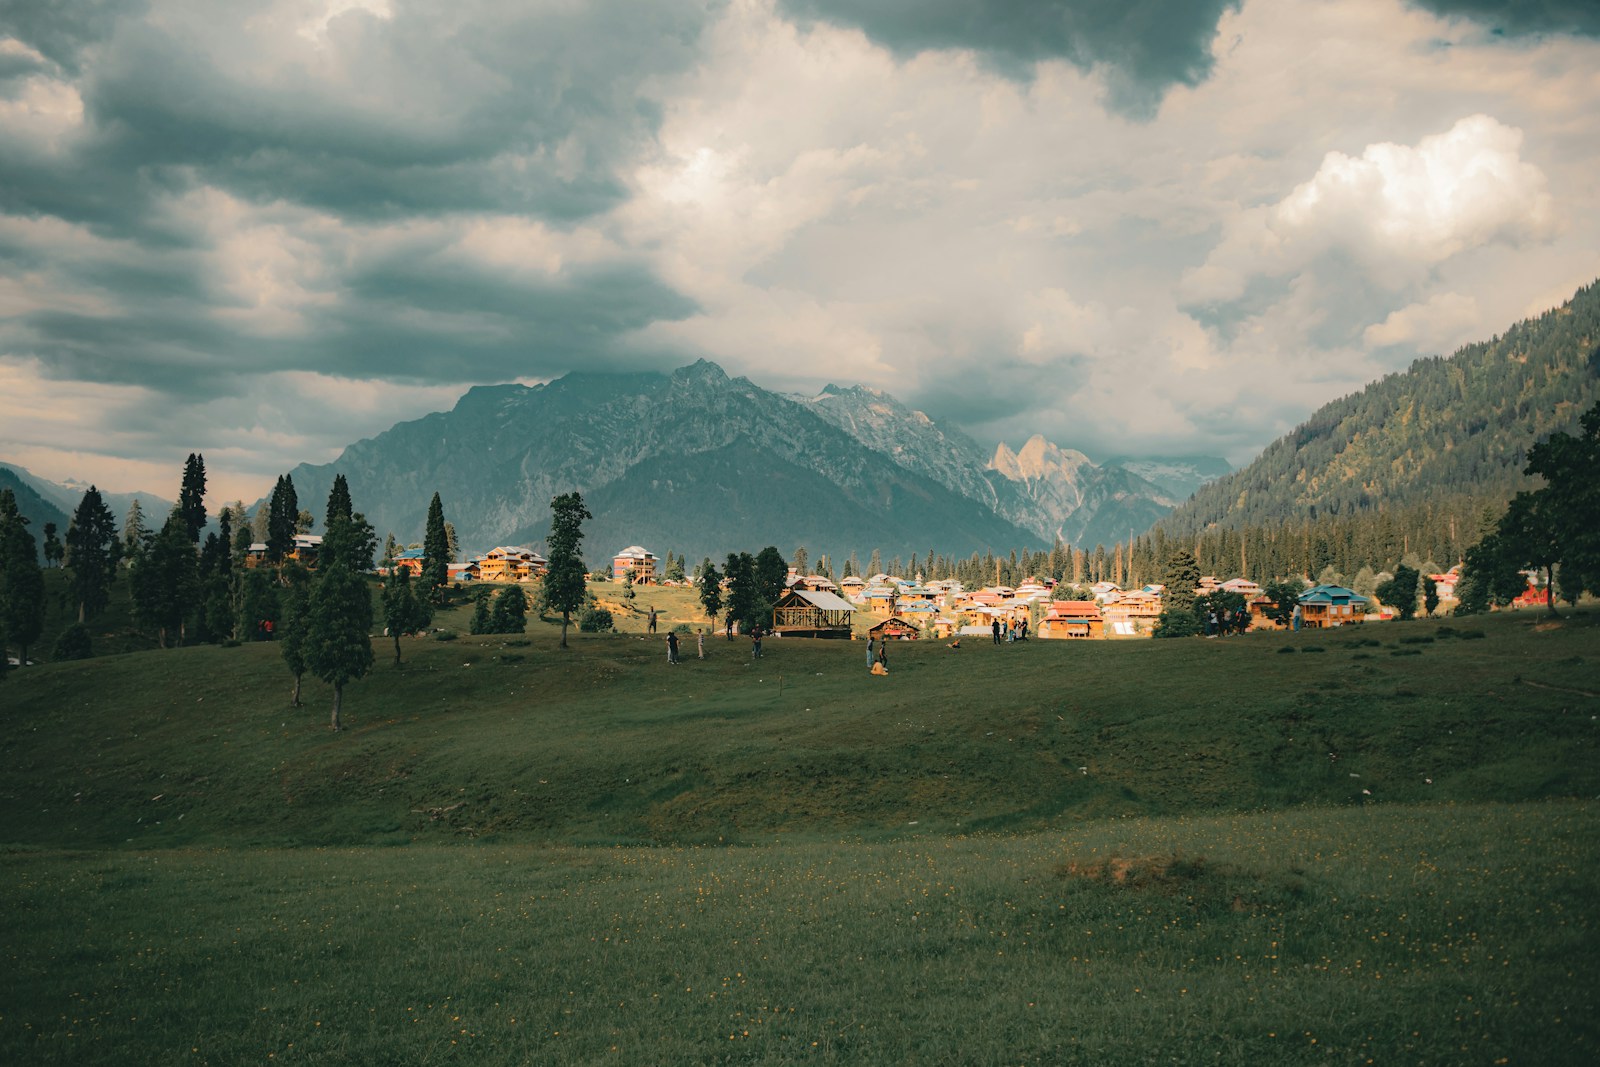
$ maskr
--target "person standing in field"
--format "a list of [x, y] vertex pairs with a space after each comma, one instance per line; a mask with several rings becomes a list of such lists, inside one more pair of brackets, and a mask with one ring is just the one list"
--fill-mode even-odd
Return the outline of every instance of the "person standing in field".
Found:
[[991, 630], [992, 628], [993, 642], [996, 645], [1001, 644], [1001, 625], [998, 617], [992, 619]]
[[657, 614], [652, 605], [649, 609], [647, 624], [648, 632], [654, 635], [657, 631]]
[[702, 626], [697, 633], [697, 651], [699, 659], [705, 660], [705, 630]]
[[752, 642], [752, 658], [757, 659], [762, 658], [762, 642], [763, 632], [759, 622], [751, 628], [750, 634]]
[[875, 660], [875, 640], [873, 636], [869, 634], [869, 638], [867, 646], [867, 661], [869, 672]]
[[679, 648], [677, 634], [669, 630], [666, 640], [668, 652], [669, 664], [676, 664], [679, 662], [678, 657], [678, 652]]

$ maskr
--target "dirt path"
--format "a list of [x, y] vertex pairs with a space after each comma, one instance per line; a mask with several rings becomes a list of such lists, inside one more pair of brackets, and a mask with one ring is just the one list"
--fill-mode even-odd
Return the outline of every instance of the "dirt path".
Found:
[[1532, 687], [1546, 690], [1570, 693], [1592, 698], [1600, 698], [1600, 693], [1582, 689], [1548, 684], [1530, 680], [1523, 678], [1522, 684]]

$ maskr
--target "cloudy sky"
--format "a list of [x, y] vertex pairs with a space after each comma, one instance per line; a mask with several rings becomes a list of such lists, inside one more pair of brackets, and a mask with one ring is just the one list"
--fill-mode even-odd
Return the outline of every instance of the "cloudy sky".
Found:
[[1600, 277], [1600, 7], [1589, 0], [1122, 0], [731, 0], [725, 3], [595, 0], [267, 0], [25, 0], [0, 6], [0, 457], [48, 477], [174, 494], [184, 455], [203, 450], [216, 496], [255, 498], [296, 461], [327, 462], [348, 442], [452, 403], [472, 383], [547, 380], [576, 368], [671, 368], [704, 356], [769, 388], [811, 392], [828, 382], [878, 386], [990, 443], [1041, 434], [1094, 455], [1204, 452], [1242, 463], [1322, 403], [1415, 359], [1487, 337]]

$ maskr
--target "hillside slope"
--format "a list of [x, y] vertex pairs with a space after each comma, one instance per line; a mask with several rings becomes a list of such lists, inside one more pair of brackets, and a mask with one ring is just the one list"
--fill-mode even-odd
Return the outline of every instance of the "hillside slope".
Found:
[[1502, 501], [1531, 483], [1521, 472], [1529, 445], [1554, 431], [1576, 431], [1578, 416], [1600, 397], [1600, 281], [1579, 290], [1568, 303], [1510, 328], [1503, 336], [1463, 348], [1451, 357], [1427, 358], [1319, 409], [1302, 426], [1270, 445], [1255, 462], [1204, 487], [1160, 524], [1169, 533], [1179, 537], [1214, 525], [1235, 528], [1266, 525], [1307, 517], [1346, 515], [1365, 510], [1419, 506], [1462, 495]]
[[548, 625], [517, 639], [406, 640], [404, 666], [392, 669], [385, 641], [370, 676], [345, 690], [346, 733], [327, 730], [329, 690], [308, 677], [304, 709], [287, 706], [290, 678], [276, 645], [179, 648], [37, 667], [6, 678], [0, 744], [7, 763], [0, 800], [14, 814], [0, 840], [60, 847], [165, 847], [187, 844], [374, 843], [476, 836], [528, 841], [666, 843], [751, 840], [775, 833], [893, 833], [915, 821], [920, 833], [1047, 829], [1108, 816], [1278, 809], [1289, 806], [1505, 801], [1600, 794], [1600, 741], [1581, 706], [1594, 700], [1591, 664], [1600, 649], [1600, 617], [1581, 613], [1553, 629], [1511, 613], [1472, 622], [1482, 640], [1465, 640], [1430, 621], [1319, 634], [1262, 634], [1226, 641], [975, 644], [955, 652], [934, 641], [895, 645], [888, 678], [868, 678], [857, 643], [773, 640], [754, 665], [746, 642], [708, 641], [710, 658], [667, 667], [661, 643], [638, 635], [572, 635], [573, 649], [562, 653]]

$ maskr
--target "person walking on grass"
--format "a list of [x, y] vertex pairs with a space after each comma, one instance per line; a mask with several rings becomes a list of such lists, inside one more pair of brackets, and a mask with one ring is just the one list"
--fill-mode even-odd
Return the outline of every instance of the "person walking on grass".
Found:
[[875, 660], [876, 651], [875, 646], [875, 639], [869, 632], [869, 638], [867, 646], [867, 664], [870, 671]]
[[997, 616], [992, 621], [991, 627], [993, 638], [993, 642], [996, 646], [1001, 644], [1001, 624]]
[[705, 630], [702, 626], [697, 633], [697, 649], [698, 657], [701, 661], [705, 659]]
[[668, 651], [669, 664], [676, 664], [680, 661], [678, 655], [679, 649], [679, 644], [677, 635], [674, 631], [669, 631], [666, 640]]
[[657, 631], [657, 614], [652, 605], [649, 609], [647, 624], [648, 632], [654, 635]]
[[759, 622], [752, 627], [750, 632], [752, 643], [752, 660], [762, 658], [762, 644], [763, 632]]

